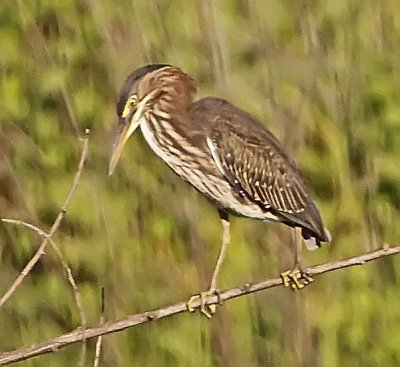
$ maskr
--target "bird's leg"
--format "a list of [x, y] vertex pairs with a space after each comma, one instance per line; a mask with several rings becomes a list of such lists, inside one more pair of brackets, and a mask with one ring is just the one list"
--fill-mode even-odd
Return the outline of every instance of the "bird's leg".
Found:
[[313, 281], [312, 277], [306, 272], [302, 268], [301, 262], [302, 252], [302, 239], [301, 228], [294, 228], [294, 248], [295, 262], [293, 268], [281, 274], [281, 277], [283, 281], [283, 285], [286, 287], [291, 287], [291, 289], [296, 290], [302, 289]]
[[222, 265], [226, 256], [227, 251], [230, 241], [230, 226], [229, 217], [228, 213], [222, 210], [219, 210], [219, 214], [223, 227], [222, 243], [219, 254], [214, 271], [212, 277], [208, 291], [202, 292], [198, 295], [195, 295], [191, 297], [187, 304], [187, 307], [190, 312], [194, 312], [195, 308], [191, 305], [200, 298], [200, 310], [206, 317], [211, 318], [216, 310], [216, 304], [208, 305], [206, 304], [208, 296], [212, 295], [216, 295], [219, 299], [219, 304], [222, 303], [219, 297], [219, 292], [216, 286], [218, 276]]
[[295, 252], [294, 253], [294, 257], [295, 261], [294, 263], [295, 267], [297, 267], [301, 268], [302, 254], [303, 247], [301, 229], [297, 227], [295, 227], [293, 232]]
[[223, 229], [222, 243], [220, 251], [214, 271], [212, 277], [210, 285], [210, 291], [216, 291], [216, 286], [217, 280], [221, 267], [225, 258], [230, 241], [231, 238], [230, 233], [230, 229], [229, 214], [224, 211], [220, 210], [219, 213]]

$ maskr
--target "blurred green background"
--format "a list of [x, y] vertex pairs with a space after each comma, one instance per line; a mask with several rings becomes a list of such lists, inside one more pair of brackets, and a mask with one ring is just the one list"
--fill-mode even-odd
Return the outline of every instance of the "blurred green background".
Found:
[[[384, 242], [395, 245], [400, 239], [396, 226], [400, 219], [400, 3], [396, 0], [309, 1], [269, 0], [122, 0], [1, 0], [0, 15], [0, 216], [25, 220], [49, 229], [71, 184], [81, 152], [79, 137], [86, 127], [91, 129], [90, 152], [77, 194], [55, 239], [72, 269], [82, 295], [84, 309], [90, 325], [98, 324], [101, 285], [106, 289], [106, 320], [110, 320], [187, 299], [206, 287], [219, 249], [221, 228], [215, 208], [171, 172], [150, 150], [139, 132], [130, 140], [113, 177], [107, 178], [107, 166], [116, 120], [115, 105], [119, 87], [128, 73], [149, 62], [166, 62], [183, 68], [199, 82], [199, 96], [214, 95], [228, 99], [264, 122], [284, 143], [307, 177], [324, 219], [334, 238], [332, 245], [305, 254], [306, 265], [330, 261], [381, 247]], [[183, 314], [105, 337], [101, 365], [106, 366], [400, 366], [400, 257], [319, 276], [313, 285], [298, 293], [279, 288], [227, 302], [210, 322], [197, 314]], [[0, 309], [0, 352], [51, 338], [78, 327], [80, 322], [73, 295], [56, 255], [50, 249], [5, 306]], [[220, 277], [220, 289], [276, 275], [292, 265], [291, 232], [284, 226], [234, 218], [232, 222], [232, 245]], [[41, 243], [34, 234], [16, 226], [0, 224], [0, 293], [6, 290]], [[57, 353], [18, 363], [22, 366], [78, 366], [81, 346], [76, 344]], [[92, 365], [95, 340], [90, 340], [85, 365]]]

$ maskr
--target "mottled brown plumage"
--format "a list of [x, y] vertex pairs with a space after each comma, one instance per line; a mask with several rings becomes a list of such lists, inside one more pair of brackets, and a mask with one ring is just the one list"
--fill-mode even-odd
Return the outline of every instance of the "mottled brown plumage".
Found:
[[[189, 115], [192, 121], [199, 121], [204, 120], [209, 122], [203, 132], [211, 141], [215, 149], [214, 160], [218, 160], [221, 166], [221, 172], [236, 193], [236, 197], [245, 205], [257, 204], [264, 214], [270, 214], [280, 221], [290, 226], [300, 226], [303, 230], [303, 238], [308, 239], [315, 236], [317, 243], [329, 240], [323, 226], [319, 213], [309, 195], [308, 190], [302, 176], [293, 161], [289, 159], [277, 139], [255, 118], [224, 100], [213, 98], [204, 98], [191, 106]], [[226, 209], [238, 215], [242, 215], [241, 210], [227, 207]], [[273, 219], [258, 213], [252, 217], [260, 219]]]
[[[172, 170], [206, 196], [216, 205], [223, 220], [228, 221], [228, 213], [264, 220], [278, 221], [293, 227], [300, 227], [308, 248], [314, 248], [324, 241], [329, 241], [329, 235], [322, 223], [318, 210], [309, 196], [309, 192], [302, 176], [295, 164], [287, 155], [278, 140], [254, 117], [222, 99], [210, 97], [204, 98], [194, 102], [196, 87], [192, 78], [177, 67], [163, 65], [148, 65], [137, 70], [128, 77], [122, 89], [117, 107], [120, 123], [110, 163], [110, 174], [114, 169], [124, 144], [138, 126], [152, 149]], [[217, 266], [210, 289], [214, 286], [219, 267]]]

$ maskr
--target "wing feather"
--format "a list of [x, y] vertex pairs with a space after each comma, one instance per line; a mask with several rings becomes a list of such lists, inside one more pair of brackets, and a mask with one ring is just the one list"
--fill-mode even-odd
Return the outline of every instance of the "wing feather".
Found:
[[281, 213], [296, 214], [304, 211], [308, 200], [304, 187], [304, 182], [292, 162], [290, 162], [277, 151], [274, 146], [264, 146], [253, 141], [247, 141], [232, 130], [224, 131], [220, 129], [213, 131], [207, 142], [217, 167], [230, 183], [235, 188], [243, 195], [260, 204], [265, 208], [271, 208]]
[[276, 137], [264, 127], [262, 123], [249, 114], [238, 108], [225, 100], [213, 97], [206, 97], [192, 104], [189, 110], [190, 121], [196, 128], [187, 130], [195, 132], [191, 135], [192, 143], [197, 146], [204, 147], [204, 136], [207, 136], [207, 144], [217, 168], [230, 184], [235, 191], [245, 198], [255, 203], [267, 212], [274, 214], [284, 223], [292, 227], [301, 226], [304, 239], [313, 239], [317, 247], [321, 241], [330, 241], [330, 235], [324, 227], [318, 210], [308, 193], [307, 188], [300, 172], [286, 154]]

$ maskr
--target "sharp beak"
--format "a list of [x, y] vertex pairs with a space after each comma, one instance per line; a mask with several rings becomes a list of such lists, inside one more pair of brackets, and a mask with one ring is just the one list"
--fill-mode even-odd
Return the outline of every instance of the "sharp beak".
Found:
[[129, 113], [125, 116], [120, 117], [120, 121], [118, 131], [115, 138], [113, 145], [109, 167], [108, 175], [111, 175], [115, 168], [119, 159], [123, 148], [126, 142], [140, 124], [142, 120], [143, 116], [143, 112], [148, 101], [155, 96], [159, 91], [155, 90], [144, 97], [139, 103], [136, 108], [136, 110]]
[[140, 124], [142, 115], [142, 108], [139, 106], [136, 111], [129, 114], [125, 117], [120, 117], [120, 120], [118, 130], [114, 140], [109, 167], [108, 173], [110, 176], [113, 172], [121, 155], [124, 146], [127, 141]]

